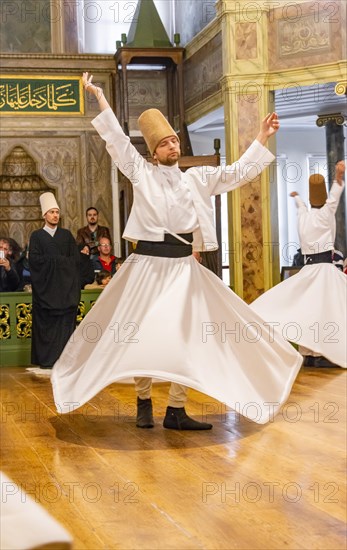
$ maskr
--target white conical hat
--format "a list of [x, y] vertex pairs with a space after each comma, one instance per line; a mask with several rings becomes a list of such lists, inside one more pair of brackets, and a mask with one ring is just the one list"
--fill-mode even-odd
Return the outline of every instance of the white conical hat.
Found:
[[159, 109], [152, 108], [143, 112], [138, 119], [138, 124], [145, 141], [152, 156], [160, 141], [170, 136], [174, 136], [178, 137], [175, 131]]
[[60, 210], [54, 195], [52, 192], [46, 192], [39, 196], [43, 218], [47, 211], [55, 208]]

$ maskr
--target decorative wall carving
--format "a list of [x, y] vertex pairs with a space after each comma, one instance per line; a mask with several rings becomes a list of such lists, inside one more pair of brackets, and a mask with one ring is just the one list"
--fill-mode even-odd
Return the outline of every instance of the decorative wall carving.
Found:
[[334, 62], [338, 59], [342, 59], [344, 55], [342, 49], [343, 42], [341, 21], [343, 17], [342, 10], [343, 4], [338, 0], [332, 2], [321, 2], [293, 3], [283, 7], [272, 9], [268, 24], [269, 49], [268, 54], [270, 70], [287, 69], [325, 63]]
[[37, 175], [37, 170], [35, 161], [30, 156], [21, 146], [15, 146], [5, 158], [2, 168], [2, 172], [0, 176], [0, 196], [2, 208], [0, 210], [1, 235], [12, 237], [23, 247], [26, 243], [32, 231], [42, 226], [42, 220], [41, 211], [39, 205], [39, 195], [43, 192], [48, 190], [49, 188], [40, 176]]
[[186, 61], [184, 63], [184, 76], [185, 108], [188, 109], [203, 100], [209, 97], [221, 89], [219, 81], [223, 74], [222, 57], [222, 36], [219, 32], [209, 43], [201, 48]]
[[330, 50], [331, 45], [330, 30], [331, 28], [328, 21], [323, 19], [317, 22], [314, 15], [307, 15], [296, 21], [279, 20], [278, 25], [278, 51], [280, 57], [296, 56], [300, 54], [313, 52], [318, 53], [323, 53]]
[[340, 113], [330, 113], [323, 115], [319, 115], [316, 121], [316, 125], [319, 127], [325, 126], [327, 123], [331, 123], [332, 122], [340, 126], [344, 125], [345, 121], [345, 117], [344, 114]]
[[339, 96], [346, 95], [347, 97], [347, 81], [343, 82], [338, 82], [335, 87], [335, 93]]
[[[83, 195], [82, 200], [83, 208], [83, 212], [90, 206], [96, 207], [99, 211], [99, 223], [112, 229], [112, 213], [113, 209], [112, 196], [112, 190], [110, 178], [111, 166], [111, 161], [105, 147], [105, 143], [98, 134], [87, 134], [86, 147], [87, 145], [87, 153], [86, 160], [81, 168], [82, 176], [82, 183]], [[111, 169], [116, 169], [113, 164]]]
[[[30, 185], [23, 175], [21, 180], [15, 179], [13, 180], [17, 193], [10, 193], [11, 198], [5, 196], [5, 206], [21, 206], [25, 211], [28, 206], [34, 207], [24, 225], [26, 235], [21, 231], [20, 244], [24, 245], [32, 230], [42, 226], [42, 220], [38, 197], [43, 191], [52, 190], [55, 194], [61, 210], [62, 225], [67, 228], [75, 235], [81, 224], [79, 218], [79, 205], [86, 203], [82, 198], [84, 184], [91, 183], [93, 199], [98, 203], [98, 197], [102, 197], [102, 204], [109, 208], [111, 193], [109, 182], [109, 174], [100, 172], [98, 160], [91, 150], [89, 163], [85, 163], [81, 154], [81, 136], [55, 137], [52, 131], [48, 136], [40, 137], [35, 131], [32, 136], [19, 139], [12, 137], [0, 139], [0, 145], [6, 156], [11, 149], [21, 143], [20, 147], [36, 162], [36, 176], [32, 179]], [[6, 220], [1, 219], [2, 228], [8, 236], [18, 239], [18, 228], [14, 221], [22, 215], [26, 216], [25, 212], [18, 209], [12, 220], [8, 220], [7, 226], [2, 224]], [[26, 192], [29, 192], [28, 186], [32, 185], [31, 192], [19, 195], [18, 187], [21, 183]], [[5, 176], [4, 185], [8, 187], [8, 176]], [[5, 190], [2, 194], [9, 193]], [[36, 213], [39, 214], [35, 221]]]

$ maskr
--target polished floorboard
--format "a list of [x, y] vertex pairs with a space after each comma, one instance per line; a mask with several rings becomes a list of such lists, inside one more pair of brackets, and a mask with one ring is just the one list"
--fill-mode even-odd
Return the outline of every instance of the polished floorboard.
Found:
[[150, 430], [142, 430], [135, 427], [135, 400], [133, 384], [112, 384], [86, 405], [71, 414], [58, 415], [54, 407], [49, 379], [36, 377], [23, 368], [3, 367], [1, 371], [1, 469], [27, 494], [34, 498], [72, 534], [75, 549], [101, 550], [124, 549], [158, 550], [305, 549], [337, 550], [346, 548], [346, 522], [345, 458], [346, 450], [346, 372], [341, 369], [322, 369], [304, 368], [300, 371], [287, 404], [272, 422], [262, 426], [250, 421], [207, 396], [191, 390], [186, 409], [193, 417], [213, 422], [214, 430], [206, 432], [178, 432], [162, 428], [169, 384], [159, 382], [152, 387], [156, 426]]

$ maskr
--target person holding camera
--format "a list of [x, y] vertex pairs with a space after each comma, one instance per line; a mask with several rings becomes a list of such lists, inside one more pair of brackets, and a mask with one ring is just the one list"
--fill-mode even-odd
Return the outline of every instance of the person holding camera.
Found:
[[10, 241], [3, 237], [0, 241], [0, 292], [9, 292], [17, 290], [20, 284], [20, 278], [18, 273], [13, 262], [10, 257], [11, 255], [11, 248]]

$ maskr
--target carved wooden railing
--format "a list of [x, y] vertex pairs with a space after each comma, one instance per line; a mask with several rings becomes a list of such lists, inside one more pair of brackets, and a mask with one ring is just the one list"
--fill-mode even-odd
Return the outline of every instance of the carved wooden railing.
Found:
[[[11, 292], [7, 293], [0, 293], [0, 366], [21, 366], [30, 365], [31, 345], [31, 324], [32, 294], [24, 292]], [[77, 325], [82, 320], [91, 308], [100, 294], [101, 290], [95, 289], [91, 290], [82, 290], [77, 316]]]

